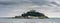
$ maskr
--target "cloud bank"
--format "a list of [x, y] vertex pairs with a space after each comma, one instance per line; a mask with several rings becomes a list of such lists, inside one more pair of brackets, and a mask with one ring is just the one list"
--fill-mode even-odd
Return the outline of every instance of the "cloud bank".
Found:
[[59, 0], [0, 0], [0, 17], [6, 17], [4, 16], [8, 17], [21, 15], [21, 14], [26, 12], [32, 9], [36, 10], [37, 11], [45, 14], [46, 16], [51, 17], [60, 17], [60, 5]]

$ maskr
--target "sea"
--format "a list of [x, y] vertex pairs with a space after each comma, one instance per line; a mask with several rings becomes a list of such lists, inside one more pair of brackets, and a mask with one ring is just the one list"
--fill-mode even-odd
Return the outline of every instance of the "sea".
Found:
[[0, 23], [60, 23], [60, 18], [55, 18], [43, 19], [19, 19], [7, 18], [0, 18]]

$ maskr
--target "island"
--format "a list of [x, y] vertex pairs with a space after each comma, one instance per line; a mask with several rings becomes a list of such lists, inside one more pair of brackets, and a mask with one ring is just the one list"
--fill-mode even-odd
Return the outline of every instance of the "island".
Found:
[[36, 18], [41, 19], [49, 18], [42, 13], [38, 12], [35, 10], [31, 10], [25, 13], [21, 14], [21, 16], [16, 16], [13, 18], [19, 18], [30, 19], [38, 19]]

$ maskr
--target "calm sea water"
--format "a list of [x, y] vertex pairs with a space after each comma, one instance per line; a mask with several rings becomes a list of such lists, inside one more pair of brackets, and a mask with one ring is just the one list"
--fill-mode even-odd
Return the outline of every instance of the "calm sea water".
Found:
[[56, 18], [44, 19], [15, 19], [9, 18], [11, 19], [7, 18], [0, 18], [0, 23], [60, 23], [60, 18]]

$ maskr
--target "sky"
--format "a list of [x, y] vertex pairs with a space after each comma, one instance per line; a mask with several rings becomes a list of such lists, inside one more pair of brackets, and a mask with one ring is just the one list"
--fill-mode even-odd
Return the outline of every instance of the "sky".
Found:
[[22, 14], [27, 12], [28, 11], [34, 9], [32, 10], [36, 10], [36, 11], [44, 14], [50, 18], [60, 18], [60, 0], [0, 0], [0, 17], [11, 17], [18, 16]]

